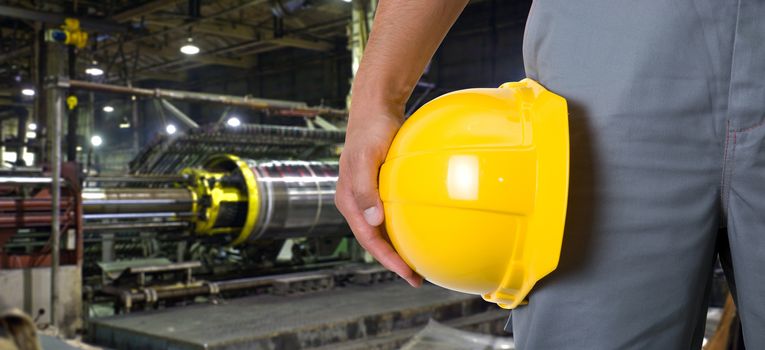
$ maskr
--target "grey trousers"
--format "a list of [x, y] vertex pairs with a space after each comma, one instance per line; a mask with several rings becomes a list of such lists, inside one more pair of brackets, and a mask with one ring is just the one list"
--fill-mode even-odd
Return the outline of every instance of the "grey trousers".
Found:
[[703, 333], [707, 289], [714, 260], [718, 228], [727, 225], [732, 269], [727, 270], [735, 280], [735, 290], [747, 349], [765, 349], [765, 0], [535, 0], [525, 32], [524, 53], [527, 75], [568, 100], [570, 109], [571, 159], [570, 199], [562, 255], [558, 269], [543, 280], [531, 292], [528, 304], [512, 311], [513, 329], [518, 349], [699, 349]]

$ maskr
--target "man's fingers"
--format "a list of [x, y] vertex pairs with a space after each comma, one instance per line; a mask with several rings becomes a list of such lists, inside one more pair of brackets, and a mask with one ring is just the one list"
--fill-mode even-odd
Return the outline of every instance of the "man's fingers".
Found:
[[377, 226], [381, 225], [384, 219], [384, 215], [381, 209], [379, 204], [375, 204], [375, 205], [367, 208], [363, 210], [363, 216], [367, 224], [371, 226]]
[[352, 176], [350, 176], [350, 183], [352, 195], [358, 209], [360, 209], [367, 224], [374, 226], [380, 226], [384, 220], [384, 215], [378, 192], [378, 174], [380, 165], [382, 161], [381, 155], [376, 154], [372, 151], [357, 152], [352, 157], [349, 164], [351, 168]]
[[383, 237], [379, 227], [369, 225], [364, 217], [361, 210], [357, 207], [352, 194], [342, 186], [339, 186], [336, 196], [336, 200], [338, 207], [344, 215], [361, 246], [366, 250], [379, 262], [388, 269], [402, 277], [411, 285], [415, 287], [421, 286], [422, 278], [413, 271], [401, 258], [387, 241]]
[[399, 275], [414, 287], [419, 287], [422, 283], [422, 278], [413, 271], [400, 257], [390, 245], [390, 244], [379, 236], [375, 236], [367, 240], [359, 240], [360, 244], [368, 251], [385, 267]]

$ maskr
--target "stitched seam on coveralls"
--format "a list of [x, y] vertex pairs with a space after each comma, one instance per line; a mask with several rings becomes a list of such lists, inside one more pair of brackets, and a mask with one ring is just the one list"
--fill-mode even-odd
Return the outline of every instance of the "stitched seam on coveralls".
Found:
[[729, 201], [730, 194], [732, 190], [733, 179], [735, 168], [736, 155], [737, 141], [738, 132], [734, 131], [733, 134], [733, 146], [731, 149], [731, 153], [729, 161], [730, 165], [729, 169], [728, 182], [728, 189], [726, 197], [726, 202], [730, 202]]
[[726, 168], [725, 181], [724, 196], [722, 199], [722, 205], [727, 216], [728, 208], [728, 204], [731, 190], [733, 171], [734, 173], [735, 155], [735, 151], [737, 143], [737, 131], [732, 131], [733, 142], [731, 146], [727, 151], [731, 154], [725, 158], [727, 159], [725, 164]]
[[748, 127], [732, 130], [735, 132], [739, 133], [751, 131], [765, 125], [765, 120], [762, 121], [754, 125]]
[[722, 171], [720, 183], [720, 190], [721, 188], [720, 197], [722, 210], [724, 215], [727, 215], [727, 204], [726, 200], [727, 196], [727, 185], [728, 187], [727, 175], [729, 168], [728, 161], [728, 157], [730, 138], [731, 132], [729, 129], [730, 122], [729, 119], [726, 123], [725, 144], [724, 143]]
[[734, 92], [733, 84], [734, 76], [734, 68], [736, 65], [738, 53], [736, 49], [739, 39], [739, 31], [741, 12], [741, 1], [739, 0], [737, 5], [736, 14], [736, 19], [730, 61], [730, 80], [728, 83], [728, 100], [726, 116], [725, 133], [725, 141], [720, 188], [720, 203], [724, 218], [727, 217], [728, 209], [727, 200], [728, 196], [730, 179], [728, 177], [731, 165], [728, 164], [729, 152], [732, 152], [730, 141], [732, 131], [735, 138], [735, 131], [731, 130], [730, 116], [731, 102]]

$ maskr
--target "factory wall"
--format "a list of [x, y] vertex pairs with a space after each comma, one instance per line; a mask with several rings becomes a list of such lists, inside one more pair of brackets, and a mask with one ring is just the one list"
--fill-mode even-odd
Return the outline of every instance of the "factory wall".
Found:
[[494, 1], [481, 2], [470, 5], [455, 24], [435, 56], [433, 64], [436, 81], [440, 88], [455, 89], [484, 86], [493, 87], [510, 80], [516, 80], [523, 77], [522, 42], [526, 18], [530, 5], [528, 1]]
[[[8, 305], [18, 306], [40, 323], [50, 323], [51, 290], [50, 286], [51, 276], [51, 271], [49, 267], [39, 268], [11, 269], [0, 270], [0, 295]], [[82, 269], [77, 266], [60, 266], [58, 278], [59, 286], [59, 303], [56, 307], [58, 323], [63, 333], [73, 335], [74, 331], [82, 327]]]
[[[423, 76], [422, 81], [434, 84], [435, 88], [422, 98], [423, 103], [442, 94], [459, 89], [478, 87], [496, 87], [505, 82], [519, 80], [525, 77], [523, 66], [522, 43], [525, 24], [531, 1], [510, 1], [492, 0], [472, 3], [468, 6], [447, 35]], [[426, 90], [421, 87], [416, 89], [410, 101], [410, 108]]]
[[[518, 80], [524, 77], [522, 57], [522, 41], [525, 22], [531, 1], [511, 1], [491, 0], [471, 3], [457, 22], [434, 57], [422, 80], [435, 84], [436, 88], [427, 95], [426, 101], [446, 92], [468, 87], [495, 87], [506, 81]], [[351, 80], [350, 64], [351, 58], [345, 42], [337, 39], [335, 51], [320, 53], [292, 48], [258, 55], [256, 67], [246, 72], [225, 67], [209, 68], [193, 72], [191, 78], [191, 87], [202, 91], [238, 95], [250, 95], [258, 97], [303, 101], [311, 105], [327, 105], [335, 107], [344, 107]], [[224, 108], [220, 106], [200, 106], [196, 108], [183, 107], [197, 120], [208, 123], [218, 119]], [[425, 90], [419, 89], [412, 95], [414, 100]], [[255, 122], [264, 121], [252, 116]]]

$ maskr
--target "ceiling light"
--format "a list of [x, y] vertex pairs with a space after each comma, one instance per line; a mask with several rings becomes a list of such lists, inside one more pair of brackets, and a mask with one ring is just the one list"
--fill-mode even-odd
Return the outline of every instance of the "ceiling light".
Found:
[[104, 70], [100, 68], [97, 61], [92, 61], [90, 65], [85, 69], [85, 73], [92, 76], [100, 76], [104, 74]]
[[92, 145], [95, 147], [99, 147], [103, 143], [103, 139], [98, 135], [93, 135], [90, 140]]
[[120, 123], [120, 129], [129, 129], [130, 127], [130, 121], [127, 120], [127, 118], [122, 118], [122, 121]]
[[166, 131], [168, 135], [173, 135], [175, 132], [176, 134], [177, 129], [173, 124], [168, 124], [166, 127]]
[[34, 131], [37, 130], [37, 124], [35, 123], [29, 123], [28, 126], [27, 126], [30, 131]]
[[107, 105], [105, 106], [104, 106], [102, 110], [107, 113], [110, 113], [114, 111], [114, 107], [110, 106], [111, 105]]
[[353, 1], [351, 0], [342, 0], [347, 3], [351, 3]]
[[190, 36], [186, 41], [184, 45], [180, 48], [180, 52], [187, 55], [195, 55], [199, 53], [200, 52], [200, 48], [194, 44], [193, 40]]
[[26, 138], [28, 139], [32, 139], [36, 138], [36, 132], [34, 131], [27, 131], [26, 134]]
[[226, 122], [228, 126], [233, 127], [239, 127], [241, 124], [241, 120], [237, 117], [233, 116], [235, 117], [230, 117]]
[[102, 69], [95, 67], [90, 67], [85, 70], [85, 73], [92, 76], [100, 76], [104, 74], [104, 72]]
[[35, 96], [35, 90], [31, 88], [25, 88], [21, 90], [21, 93], [26, 96]]

